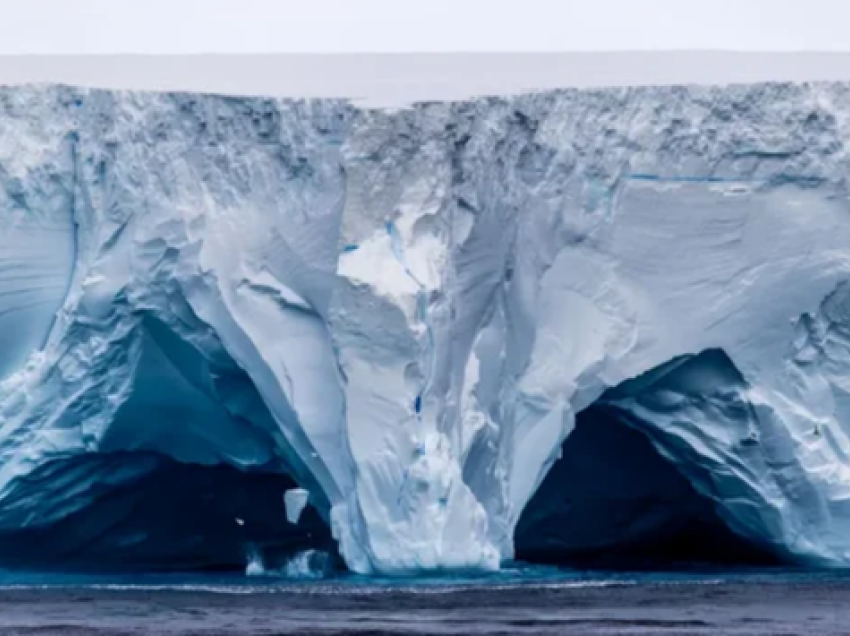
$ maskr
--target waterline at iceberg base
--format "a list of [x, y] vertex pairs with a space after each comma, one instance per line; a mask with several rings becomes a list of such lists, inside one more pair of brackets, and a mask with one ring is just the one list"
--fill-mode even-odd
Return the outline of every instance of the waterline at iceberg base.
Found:
[[850, 86], [841, 84], [771, 85], [574, 90], [376, 110], [333, 100], [304, 101], [102, 91], [50, 86], [0, 89], [0, 564], [34, 567], [222, 568], [336, 551], [349, 569], [362, 574], [409, 575], [438, 571], [492, 571], [515, 558], [552, 563], [622, 554], [843, 566], [850, 558]]

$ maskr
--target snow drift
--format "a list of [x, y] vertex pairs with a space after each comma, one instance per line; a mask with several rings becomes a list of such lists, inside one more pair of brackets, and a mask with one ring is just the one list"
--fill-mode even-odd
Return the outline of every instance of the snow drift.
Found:
[[[334, 100], [299, 101], [31, 87], [0, 90], [0, 533], [37, 552], [32, 536], [64, 536], [57, 559], [121, 553], [214, 566], [217, 548], [229, 556], [268, 541], [303, 551], [325, 520], [348, 567], [362, 573], [408, 574], [439, 569], [493, 569], [513, 557], [516, 524], [574, 431], [577, 414], [596, 408], [635, 430], [682, 482], [653, 494], [660, 502], [680, 501], [683, 492], [736, 537], [792, 561], [838, 565], [850, 561], [850, 207], [848, 196], [850, 89], [840, 84], [576, 90], [372, 111]], [[555, 527], [561, 546], [578, 546], [598, 521], [593, 506]], [[218, 502], [203, 513], [176, 505], [170, 477]], [[308, 515], [287, 517], [282, 497], [296, 487], [309, 494]], [[535, 510], [557, 507], [559, 469], [540, 491]], [[116, 501], [148, 500], [150, 515], [111, 503], [106, 491], [123, 493]], [[171, 537], [154, 510], [185, 516]], [[237, 505], [256, 486], [260, 513]], [[593, 484], [563, 486], [592, 503]], [[607, 546], [638, 537], [627, 523], [622, 537], [606, 535]], [[541, 537], [518, 534], [533, 549]], [[661, 508], [649, 525], [672, 516]]]

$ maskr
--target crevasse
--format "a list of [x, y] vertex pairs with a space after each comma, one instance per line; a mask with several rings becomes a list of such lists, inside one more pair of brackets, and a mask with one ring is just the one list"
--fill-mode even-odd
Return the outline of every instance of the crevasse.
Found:
[[[594, 444], [627, 439], [606, 429], [612, 417], [640, 434], [684, 481], [654, 494], [657, 514], [606, 538], [611, 546], [671, 517], [667, 505], [694, 491], [731, 533], [792, 561], [840, 565], [850, 560], [850, 343], [847, 85], [777, 85], [579, 90], [379, 110], [332, 100], [296, 101], [34, 87], [0, 89], [0, 547], [0, 560], [52, 560], [59, 563], [134, 556], [137, 560], [214, 566], [224, 544], [229, 564], [266, 549], [288, 554], [326, 546], [328, 526], [348, 567], [360, 573], [411, 574], [430, 570], [494, 569], [514, 556], [515, 536], [530, 549], [573, 548], [598, 532], [592, 497], [611, 493], [556, 482], [594, 471], [555, 470], [517, 534], [521, 515], [574, 433], [577, 415]], [[174, 474], [199, 506], [176, 537], [149, 520], [164, 510], [180, 515], [179, 494], [167, 487]], [[571, 508], [568, 525], [552, 525], [546, 516], [565, 491], [589, 505]], [[310, 515], [287, 519], [282, 497], [297, 487], [309, 500]], [[661, 488], [649, 473], [632, 491]], [[600, 459], [598, 480], [613, 479]]]

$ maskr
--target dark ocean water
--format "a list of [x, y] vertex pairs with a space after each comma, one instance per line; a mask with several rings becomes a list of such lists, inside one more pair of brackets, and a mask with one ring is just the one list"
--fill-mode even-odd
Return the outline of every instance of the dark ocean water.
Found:
[[672, 572], [600, 572], [538, 567], [518, 567], [488, 576], [451, 576], [404, 580], [339, 575], [321, 579], [274, 576], [248, 577], [241, 575], [164, 575], [100, 576], [0, 573], [0, 634], [351, 634], [762, 634], [850, 634], [850, 572], [781, 569], [749, 570], [691, 570]]

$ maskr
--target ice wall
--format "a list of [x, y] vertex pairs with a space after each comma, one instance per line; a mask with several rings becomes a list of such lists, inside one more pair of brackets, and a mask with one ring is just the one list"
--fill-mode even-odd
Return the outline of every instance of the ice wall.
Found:
[[[848, 86], [779, 84], [720, 88], [643, 88], [561, 92], [372, 110], [333, 100], [297, 101], [31, 87], [0, 92], [0, 502], [43, 465], [98, 454], [151, 453], [190, 465], [291, 475], [331, 526], [347, 565], [356, 571], [407, 574], [436, 569], [492, 569], [513, 556], [514, 527], [572, 430], [576, 414], [600, 400], [624, 413], [716, 509], [732, 529], [804, 562], [845, 563], [850, 556], [850, 463], [846, 281], [850, 272], [847, 172]], [[728, 364], [687, 372], [671, 361], [719, 350]], [[40, 524], [47, 511], [38, 504], [21, 524]]]

